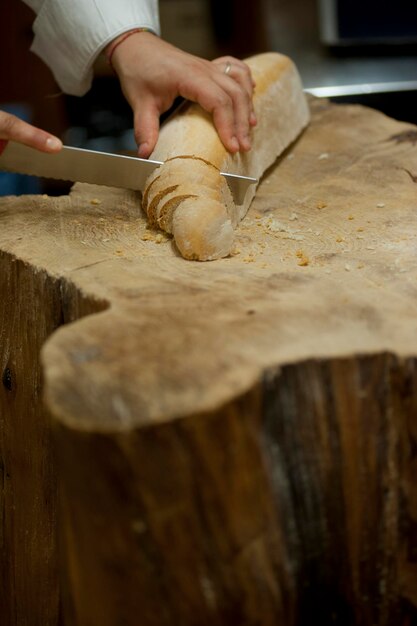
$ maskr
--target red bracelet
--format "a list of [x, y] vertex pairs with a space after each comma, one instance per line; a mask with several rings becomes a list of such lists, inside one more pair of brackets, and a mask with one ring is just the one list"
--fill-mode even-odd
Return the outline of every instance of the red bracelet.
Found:
[[115, 51], [119, 45], [132, 35], [136, 33], [143, 32], [149, 32], [155, 34], [150, 28], [144, 27], [139, 27], [126, 32], [118, 38], [115, 39], [108, 47], [105, 53], [106, 59], [109, 65], [113, 70], [112, 58]]

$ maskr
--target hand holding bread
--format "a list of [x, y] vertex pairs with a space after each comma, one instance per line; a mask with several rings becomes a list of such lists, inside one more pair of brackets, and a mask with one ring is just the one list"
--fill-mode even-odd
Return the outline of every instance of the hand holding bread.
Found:
[[178, 95], [197, 103], [212, 116], [214, 125], [226, 149], [232, 153], [249, 150], [251, 146], [250, 129], [256, 122], [253, 112], [252, 98], [253, 94], [253, 83], [249, 68], [246, 64], [232, 57], [227, 57], [211, 62], [180, 50], [149, 32], [135, 32], [116, 47], [112, 56], [112, 64], [119, 77], [122, 90], [134, 113], [134, 125], [139, 157], [147, 158], [153, 150], [158, 138], [160, 115], [169, 109]]

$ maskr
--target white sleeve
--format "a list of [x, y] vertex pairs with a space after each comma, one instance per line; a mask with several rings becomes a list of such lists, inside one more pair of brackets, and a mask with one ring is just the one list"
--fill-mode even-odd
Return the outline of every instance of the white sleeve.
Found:
[[160, 35], [158, 0], [24, 0], [37, 14], [33, 28], [35, 36], [31, 49], [50, 67], [61, 89], [66, 93], [73, 95], [84, 95], [90, 88], [93, 75], [92, 67], [96, 58], [104, 47], [117, 36], [126, 31], [138, 27], [146, 27]]

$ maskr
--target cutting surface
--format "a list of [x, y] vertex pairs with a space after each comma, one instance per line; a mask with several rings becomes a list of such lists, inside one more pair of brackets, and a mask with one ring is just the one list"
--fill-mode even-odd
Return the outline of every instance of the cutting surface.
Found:
[[265, 175], [249, 213], [237, 231], [233, 257], [209, 263], [183, 261], [166, 235], [148, 229], [136, 193], [78, 184], [68, 198], [25, 197], [4, 199], [0, 203], [0, 248], [85, 294], [102, 311], [67, 326], [52, 335], [43, 353], [49, 404], [60, 419], [79, 428], [124, 428], [154, 420], [168, 420], [191, 413], [213, 409], [250, 387], [267, 367], [315, 357], [389, 351], [402, 355], [417, 354], [417, 128], [361, 107], [339, 106], [312, 100], [313, 122], [303, 135]]

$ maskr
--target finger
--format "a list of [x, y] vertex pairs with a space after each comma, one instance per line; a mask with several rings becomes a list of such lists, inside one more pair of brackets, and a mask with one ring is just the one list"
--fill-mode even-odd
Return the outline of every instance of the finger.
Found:
[[223, 57], [220, 59], [213, 62], [224, 74], [226, 67], [231, 66], [227, 74], [229, 76], [239, 83], [241, 87], [247, 91], [249, 97], [253, 97], [254, 83], [249, 66], [245, 63], [232, 57]]
[[212, 111], [213, 121], [215, 127], [222, 142], [228, 151], [233, 154], [239, 152], [240, 148], [240, 144], [236, 134], [236, 130], [234, 121], [233, 110], [231, 105], [227, 107], [221, 105], [219, 106], [215, 106]]
[[62, 142], [55, 136], [31, 125], [13, 115], [4, 112], [0, 112], [0, 138], [4, 140], [12, 140], [45, 152], [58, 152], [62, 147]]
[[232, 63], [231, 68], [228, 76], [233, 79], [245, 90], [248, 95], [250, 103], [250, 108], [249, 123], [252, 127], [256, 125], [257, 121], [253, 106], [253, 96], [255, 84], [252, 78], [249, 67], [245, 64], [237, 65]]
[[6, 140], [0, 139], [0, 155], [2, 154], [7, 145], [8, 141]]
[[198, 77], [195, 75], [193, 81], [188, 81], [182, 85], [181, 96], [199, 103], [202, 107], [213, 115], [213, 120], [221, 140], [225, 146], [230, 152], [234, 153], [240, 150], [248, 151], [251, 146], [249, 135], [249, 120], [251, 109], [248, 95], [231, 77], [216, 71], [208, 78], [206, 72]]
[[212, 114], [214, 124], [221, 140], [227, 150], [232, 153], [239, 152], [240, 146], [236, 133], [235, 120], [233, 102], [229, 95], [213, 80], [211, 80], [206, 77], [195, 77], [194, 80], [184, 83], [181, 88], [181, 95], [187, 99], [198, 103], [208, 112]]
[[234, 125], [236, 130], [236, 135], [241, 150], [245, 151], [249, 151], [251, 147], [250, 130], [251, 100], [245, 90], [233, 80], [230, 76], [220, 74], [216, 76], [216, 81], [229, 96], [232, 100], [233, 106]]
[[135, 139], [138, 146], [138, 156], [142, 158], [148, 158], [154, 149], [159, 135], [159, 118], [160, 112], [155, 102], [151, 97], [147, 100], [142, 100], [137, 108], [135, 108], [134, 119]]
[[249, 66], [245, 63], [233, 57], [227, 56], [215, 60], [213, 62], [223, 73], [228, 64], [230, 65], [230, 69], [227, 75], [235, 80], [247, 93], [250, 99], [250, 111], [249, 122], [251, 126], [255, 126], [257, 123], [256, 116], [253, 107], [253, 95], [255, 84]]

